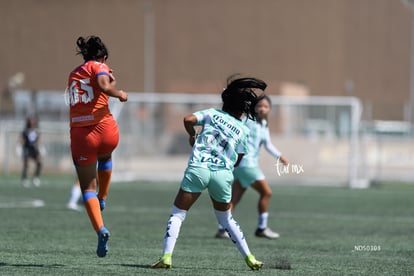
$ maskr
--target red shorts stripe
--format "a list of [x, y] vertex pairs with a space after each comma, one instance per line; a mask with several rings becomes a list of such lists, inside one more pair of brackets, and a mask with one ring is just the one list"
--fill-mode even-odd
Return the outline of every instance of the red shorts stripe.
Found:
[[119, 130], [116, 122], [112, 117], [108, 117], [95, 125], [80, 127], [72, 127], [70, 131], [71, 147], [72, 156], [75, 166], [83, 166], [91, 164], [97, 161], [97, 156], [110, 154], [117, 147], [119, 140]]

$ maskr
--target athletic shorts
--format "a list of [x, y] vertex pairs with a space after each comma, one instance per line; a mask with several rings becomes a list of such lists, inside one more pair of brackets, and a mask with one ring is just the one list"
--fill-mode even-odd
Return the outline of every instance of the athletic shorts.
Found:
[[28, 158], [37, 159], [39, 157], [40, 153], [40, 152], [37, 147], [32, 147], [28, 146], [30, 147], [23, 147], [23, 158]]
[[244, 189], [248, 188], [251, 185], [256, 181], [259, 180], [264, 180], [265, 178], [264, 174], [263, 173], [259, 167], [236, 167], [233, 171], [234, 179], [239, 181], [241, 185]]
[[98, 156], [110, 154], [117, 147], [119, 140], [119, 130], [116, 122], [111, 116], [96, 124], [91, 126], [77, 127], [72, 127], [70, 131], [72, 158], [75, 166], [85, 166], [96, 162]]
[[233, 176], [232, 172], [228, 170], [224, 170], [212, 171], [208, 169], [204, 168], [196, 167], [187, 167], [183, 179], [181, 183], [181, 189], [187, 192], [194, 193], [201, 193], [203, 190], [208, 189], [209, 194], [215, 201], [223, 203], [228, 203], [231, 201]]

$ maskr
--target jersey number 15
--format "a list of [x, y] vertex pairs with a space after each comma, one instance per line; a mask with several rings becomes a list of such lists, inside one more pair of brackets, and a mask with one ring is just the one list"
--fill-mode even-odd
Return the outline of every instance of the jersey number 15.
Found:
[[79, 103], [87, 103], [91, 102], [94, 98], [93, 88], [89, 85], [90, 83], [90, 79], [88, 78], [86, 79], [82, 79], [78, 81], [74, 80], [71, 84], [69, 88], [69, 101], [72, 106], [73, 106]]

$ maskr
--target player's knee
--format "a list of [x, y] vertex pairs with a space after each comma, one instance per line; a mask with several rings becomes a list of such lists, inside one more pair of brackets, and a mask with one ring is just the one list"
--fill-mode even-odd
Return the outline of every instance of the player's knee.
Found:
[[270, 199], [272, 196], [272, 191], [270, 189], [266, 189], [261, 193], [261, 197], [263, 198]]

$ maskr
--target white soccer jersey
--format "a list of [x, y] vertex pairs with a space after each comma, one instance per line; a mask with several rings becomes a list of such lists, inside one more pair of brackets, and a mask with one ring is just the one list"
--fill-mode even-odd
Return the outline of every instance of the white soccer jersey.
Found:
[[197, 125], [203, 126], [196, 140], [187, 166], [207, 168], [211, 170], [223, 170], [221, 169], [233, 170], [236, 161], [239, 153], [247, 153], [247, 138], [249, 131], [247, 127], [243, 123], [227, 113], [223, 111], [211, 108], [206, 110], [199, 111], [194, 113], [197, 118]]
[[258, 167], [259, 163], [260, 149], [261, 145], [264, 145], [266, 150], [273, 156], [278, 159], [281, 155], [281, 152], [273, 145], [270, 138], [269, 129], [267, 125], [267, 121], [262, 119], [262, 123], [248, 119], [247, 118], [245, 124], [250, 130], [248, 141], [248, 149], [247, 153], [243, 158], [238, 167]]

